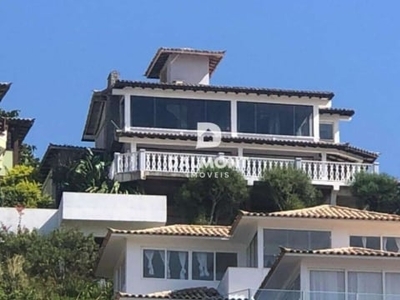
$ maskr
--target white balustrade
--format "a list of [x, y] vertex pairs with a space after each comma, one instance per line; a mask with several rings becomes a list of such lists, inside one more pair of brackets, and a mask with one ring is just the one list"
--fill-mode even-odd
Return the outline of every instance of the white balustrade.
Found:
[[202, 167], [213, 166], [229, 166], [239, 171], [247, 179], [256, 179], [261, 177], [264, 170], [269, 170], [277, 168], [288, 168], [292, 167], [302, 169], [314, 183], [320, 182], [323, 183], [333, 182], [347, 184], [354, 180], [355, 174], [362, 172], [374, 173], [378, 172], [377, 165], [373, 164], [357, 163], [315, 161], [296, 159], [284, 159], [230, 156], [226, 156], [222, 154], [216, 155], [189, 153], [173, 153], [141, 150], [141, 151], [129, 153], [115, 153], [114, 161], [110, 170], [110, 177], [114, 177], [117, 174], [139, 171], [163, 173], [187, 174], [193, 174], [198, 172]]

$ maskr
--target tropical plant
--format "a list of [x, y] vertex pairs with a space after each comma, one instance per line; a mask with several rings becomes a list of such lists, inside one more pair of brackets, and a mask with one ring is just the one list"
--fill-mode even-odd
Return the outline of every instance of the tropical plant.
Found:
[[274, 169], [265, 170], [261, 178], [261, 182], [252, 190], [250, 204], [252, 210], [267, 211], [279, 211], [303, 208], [318, 204], [321, 200], [321, 194], [312, 184], [308, 176], [300, 170], [293, 168], [272, 168]]
[[49, 207], [51, 204], [51, 198], [47, 195], [42, 195], [41, 186], [34, 178], [35, 169], [31, 166], [17, 165], [6, 173], [4, 177], [0, 179], [0, 206], [15, 207], [13, 206], [22, 205], [26, 207]]
[[247, 182], [239, 172], [228, 167], [221, 168], [209, 167], [203, 167], [195, 176], [190, 178], [179, 190], [176, 197], [176, 205], [188, 222], [213, 224], [230, 223], [236, 214], [239, 207], [247, 200], [248, 196]]
[[351, 186], [351, 190], [353, 195], [361, 200], [362, 204], [361, 205], [369, 210], [387, 213], [398, 213], [400, 209], [400, 204], [399, 183], [397, 179], [387, 174], [374, 174], [362, 172], [357, 174]]
[[59, 229], [47, 235], [41, 235], [37, 232], [22, 231], [18, 233], [14, 233], [7, 231], [0, 231], [0, 287], [0, 300], [11, 299], [19, 300], [26, 299], [58, 299], [66, 300], [79, 299], [83, 300], [96, 299], [102, 300], [111, 298], [112, 291], [111, 284], [107, 282], [102, 285], [94, 277], [93, 270], [98, 254], [98, 248], [92, 236], [86, 236], [76, 230]]

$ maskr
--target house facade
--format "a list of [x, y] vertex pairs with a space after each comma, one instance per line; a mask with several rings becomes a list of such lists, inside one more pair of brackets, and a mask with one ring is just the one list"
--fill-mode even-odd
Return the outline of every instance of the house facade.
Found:
[[99, 276], [113, 279], [117, 299], [146, 298], [205, 299], [322, 299], [400, 299], [400, 290], [397, 283], [400, 278], [400, 216], [378, 213], [338, 206], [323, 205], [304, 209], [271, 213], [254, 213], [241, 211], [231, 226], [173, 225], [137, 230], [110, 229], [102, 245], [100, 259], [95, 273]]
[[82, 140], [94, 142], [96, 147], [114, 153], [113, 166], [109, 176], [121, 182], [143, 181], [150, 193], [159, 191], [169, 193], [168, 187], [171, 183], [184, 180], [196, 173], [204, 165], [222, 164], [232, 166], [242, 173], [250, 185], [257, 183], [264, 169], [296, 167], [307, 174], [314, 185], [326, 191], [330, 203], [347, 203], [348, 187], [358, 172], [379, 173], [378, 154], [342, 142], [340, 136], [340, 123], [350, 121], [354, 114], [353, 110], [333, 107], [333, 93], [321, 91], [308, 91], [211, 85], [210, 79], [224, 55], [225, 51], [206, 51], [191, 49], [160, 48], [151, 61], [145, 74], [149, 81], [137, 81], [121, 80], [117, 71], [109, 74], [107, 87], [103, 90], [93, 92]]
[[[34, 122], [34, 119], [0, 116], [0, 176], [4, 176], [9, 168], [10, 169], [19, 163], [20, 157], [20, 149], [23, 142]], [[11, 83], [0, 83], [0, 102], [2, 101], [11, 87]]]

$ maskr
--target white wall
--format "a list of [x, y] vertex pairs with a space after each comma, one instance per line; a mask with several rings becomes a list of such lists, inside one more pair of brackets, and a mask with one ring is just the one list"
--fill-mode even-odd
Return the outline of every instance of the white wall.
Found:
[[[40, 233], [47, 233], [59, 227], [60, 223], [59, 215], [57, 209], [37, 209], [25, 208], [22, 213], [21, 220], [21, 228], [25, 228], [29, 230], [37, 229]], [[4, 225], [11, 231], [16, 232], [18, 228], [20, 216], [15, 208], [10, 208], [2, 207], [0, 210], [0, 224]]]
[[159, 236], [129, 236], [127, 243], [127, 281], [126, 292], [136, 294], [146, 294], [160, 291], [180, 289], [195, 287], [202, 287], [204, 286], [217, 288], [220, 281], [212, 281], [190, 280], [191, 272], [191, 254], [189, 254], [189, 280], [163, 279], [143, 278], [143, 249], [155, 249], [195, 251], [224, 252], [238, 252], [238, 266], [245, 266], [246, 260], [246, 249], [245, 245], [235, 244], [226, 240], [209, 239], [196, 237], [192, 238], [184, 237], [175, 237], [171, 236], [167, 237]]
[[[135, 195], [102, 194], [88, 193], [64, 193], [60, 204], [59, 209], [24, 209], [21, 221], [21, 227], [25, 227], [30, 230], [37, 229], [42, 233], [46, 233], [62, 226], [78, 229], [86, 234], [93, 234], [99, 237], [104, 237], [108, 228], [125, 229], [141, 229], [165, 225], [167, 216], [166, 207], [166, 196]], [[19, 214], [15, 208], [0, 208], [0, 223], [10, 228], [10, 230], [16, 231], [19, 223]]]
[[182, 81], [189, 84], [202, 84], [209, 85], [209, 58], [206, 56], [182, 55], [176, 54], [178, 55], [172, 55], [168, 60], [165, 67], [166, 73], [166, 78], [168, 83], [172, 83], [174, 81]]
[[135, 222], [154, 222], [159, 224], [159, 226], [165, 224], [167, 216], [166, 209], [166, 196], [138, 195], [110, 194], [86, 193], [76, 193], [64, 192], [62, 199], [62, 203], [60, 207], [62, 218], [64, 220], [108, 221], [116, 221], [120, 222], [124, 221]]

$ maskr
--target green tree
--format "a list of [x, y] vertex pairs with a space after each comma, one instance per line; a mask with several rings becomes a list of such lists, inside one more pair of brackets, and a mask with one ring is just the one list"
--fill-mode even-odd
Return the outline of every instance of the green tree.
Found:
[[238, 208], [247, 200], [248, 196], [247, 182], [239, 172], [228, 167], [220, 168], [208, 167], [204, 167], [197, 173], [196, 177], [191, 177], [179, 190], [176, 197], [176, 203], [178, 208], [181, 212], [188, 222], [214, 224], [220, 224], [225, 223], [230, 224], [237, 213]]
[[308, 176], [300, 170], [293, 168], [276, 168], [264, 171], [260, 183], [252, 189], [250, 205], [252, 210], [267, 211], [265, 212], [297, 209], [317, 205], [321, 200], [321, 194], [312, 184]]
[[10, 170], [8, 170], [6, 175], [0, 179], [0, 206], [13, 207], [17, 205], [22, 205], [25, 207], [48, 207], [52, 204], [49, 195], [42, 195], [41, 186], [34, 178], [35, 170], [32, 166], [18, 165]]
[[351, 187], [352, 194], [360, 200], [361, 200], [363, 207], [369, 210], [387, 213], [398, 213], [400, 208], [399, 183], [397, 179], [387, 174], [374, 174], [362, 172], [357, 174], [356, 175]]
[[98, 248], [92, 236], [85, 236], [80, 232], [75, 230], [59, 229], [47, 235], [40, 235], [37, 231], [15, 233], [4, 231], [0, 231], [0, 284], [0, 300], [13, 299], [17, 300], [28, 299], [61, 299], [66, 300], [79, 299], [83, 300], [96, 299], [102, 300], [111, 298], [112, 292], [111, 284], [107, 281], [105, 285], [100, 285], [98, 281], [94, 276], [93, 271], [98, 255]]

